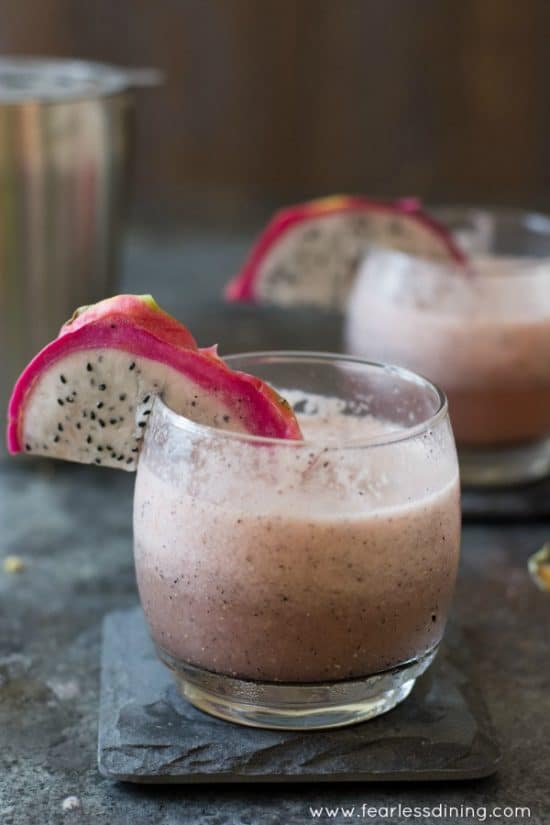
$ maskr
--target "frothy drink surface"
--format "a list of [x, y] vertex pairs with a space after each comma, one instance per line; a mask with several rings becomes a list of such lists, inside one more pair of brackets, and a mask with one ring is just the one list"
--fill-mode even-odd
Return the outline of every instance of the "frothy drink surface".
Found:
[[339, 415], [329, 403], [314, 416], [300, 417], [307, 444], [255, 447], [226, 438], [206, 449], [188, 473], [155, 463], [153, 451], [146, 449], [139, 466], [136, 484], [134, 521], [136, 569], [142, 602], [156, 643], [175, 658], [214, 671], [249, 679], [315, 682], [365, 676], [415, 658], [439, 643], [452, 595], [458, 558], [460, 521], [458, 480], [454, 462], [438, 452], [437, 438], [429, 436], [381, 447], [336, 449], [336, 443], [386, 434], [396, 426], [368, 418]]

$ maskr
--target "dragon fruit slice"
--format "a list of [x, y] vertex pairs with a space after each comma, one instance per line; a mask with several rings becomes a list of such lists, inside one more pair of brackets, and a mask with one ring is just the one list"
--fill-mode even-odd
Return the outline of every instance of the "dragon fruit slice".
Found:
[[262, 436], [294, 439], [302, 437], [292, 409], [273, 389], [256, 377], [231, 370], [213, 349], [197, 349], [194, 340], [185, 327], [149, 302], [151, 312], [163, 314], [162, 318], [153, 317], [127, 295], [85, 309], [62, 329], [59, 336], [34, 357], [15, 384], [8, 412], [8, 449], [13, 453], [24, 451], [33, 454], [132, 470], [136, 467], [145, 428], [156, 396], [161, 394], [169, 407], [192, 420], [219, 428]]
[[284, 305], [307, 304], [345, 310], [347, 298], [360, 262], [371, 245], [387, 246], [437, 260], [452, 260], [465, 264], [465, 257], [445, 228], [423, 212], [417, 198], [406, 198], [391, 203], [354, 196], [333, 196], [285, 209], [276, 213], [258, 239], [241, 271], [226, 287], [226, 297], [230, 300]]

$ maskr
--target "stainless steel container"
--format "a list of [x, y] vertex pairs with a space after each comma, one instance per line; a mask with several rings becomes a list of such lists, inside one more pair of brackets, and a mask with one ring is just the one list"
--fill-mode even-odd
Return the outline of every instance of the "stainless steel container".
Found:
[[[105, 65], [79, 61], [26, 58], [2, 58], [0, 64], [0, 414], [4, 422], [8, 397], [15, 377], [34, 353], [54, 336], [75, 307], [99, 300], [115, 290], [121, 233], [134, 137], [134, 86], [158, 83], [158, 74], [152, 70], [125, 70]], [[5, 450], [1, 437], [0, 456]]]

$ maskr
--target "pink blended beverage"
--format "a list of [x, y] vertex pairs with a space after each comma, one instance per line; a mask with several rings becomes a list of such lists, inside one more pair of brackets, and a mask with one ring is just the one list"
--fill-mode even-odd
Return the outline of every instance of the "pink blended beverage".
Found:
[[[460, 517], [457, 460], [443, 400], [432, 386], [413, 376], [343, 358], [312, 356], [243, 357], [230, 365], [254, 372], [277, 386], [297, 410], [305, 442], [264, 440], [210, 429], [188, 422], [157, 402], [138, 469], [135, 499], [135, 558], [141, 601], [161, 658], [177, 672], [184, 694], [202, 709], [249, 724], [304, 728], [345, 724], [379, 714], [405, 698], [418, 675], [428, 666], [442, 637], [453, 590], [459, 551]], [[254, 707], [250, 706], [250, 683], [254, 683]], [[347, 684], [349, 708], [341, 684]]]
[[[434, 380], [447, 394], [453, 428], [463, 461], [463, 479], [477, 483], [506, 483], [540, 476], [550, 471], [550, 221], [534, 215], [547, 223], [548, 258], [522, 257], [479, 251], [497, 244], [497, 239], [487, 232], [467, 237], [473, 245], [469, 272], [455, 265], [442, 265], [390, 250], [376, 250], [366, 258], [350, 297], [346, 326], [346, 349], [351, 353], [405, 366]], [[496, 225], [481, 220], [493, 217], [482, 211], [479, 216], [481, 227], [508, 236], [511, 249], [515, 240]], [[510, 216], [508, 233], [513, 233], [514, 222]], [[541, 230], [541, 242], [547, 237]]]
[[[400, 253], [382, 253], [370, 262], [350, 301], [347, 344], [350, 351], [401, 364], [427, 375], [444, 387], [448, 397], [455, 436], [459, 444], [474, 446], [507, 444], [541, 438], [550, 433], [550, 272], [533, 267], [532, 272], [521, 276], [521, 288], [512, 273], [505, 279], [506, 263], [493, 259], [477, 259], [475, 275], [467, 276], [458, 271], [441, 272], [441, 267], [419, 262], [417, 273], [412, 265], [397, 290], [389, 266], [399, 267], [405, 256]], [[386, 277], [386, 289], [373, 285], [373, 280]]]

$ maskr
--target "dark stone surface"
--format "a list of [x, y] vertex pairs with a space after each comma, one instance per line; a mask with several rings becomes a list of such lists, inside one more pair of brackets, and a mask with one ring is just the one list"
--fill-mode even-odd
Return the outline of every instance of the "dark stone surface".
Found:
[[545, 480], [509, 489], [472, 489], [463, 491], [462, 502], [463, 515], [470, 520], [477, 520], [482, 521], [490, 519], [505, 520], [536, 519], [550, 518], [550, 478]]
[[116, 611], [105, 618], [103, 637], [98, 757], [101, 773], [112, 778], [140, 782], [187, 782], [378, 781], [445, 780], [486, 777], [495, 771], [500, 752], [479, 688], [471, 681], [466, 645], [461, 633], [451, 631], [432, 668], [419, 679], [410, 697], [392, 712], [363, 724], [324, 732], [307, 733], [251, 729], [217, 720], [197, 710], [181, 697], [169, 671], [158, 661], [140, 607], [127, 611]]
[[[503, 751], [496, 776], [461, 783], [379, 784], [344, 783], [279, 786], [142, 786], [114, 783], [100, 776], [97, 769], [97, 732], [101, 620], [107, 612], [135, 604], [136, 592], [131, 551], [131, 514], [132, 476], [121, 472], [21, 459], [0, 464], [0, 820], [3, 825], [45, 825], [61, 823], [92, 825], [178, 825], [185, 822], [212, 825], [291, 825], [312, 822], [309, 806], [411, 805], [530, 806], [530, 825], [549, 825], [550, 807], [550, 597], [537, 589], [527, 573], [527, 557], [550, 538], [550, 520], [487, 525], [469, 524], [464, 528], [462, 557], [455, 604]], [[223, 351], [276, 346], [308, 346], [307, 327], [297, 330], [281, 312], [278, 325], [260, 322], [244, 307], [222, 313], [217, 296], [226, 274], [234, 270], [244, 250], [243, 241], [206, 236], [151, 242], [138, 239], [131, 245], [124, 288], [152, 292], [191, 326], [203, 344], [219, 339]], [[13, 576], [2, 571], [1, 560], [10, 553], [22, 556], [27, 568]], [[61, 801], [73, 793], [81, 799], [81, 808], [64, 814]], [[381, 815], [365, 821], [379, 824], [412, 822], [404, 817]], [[429, 825], [443, 821], [430, 815], [422, 820]], [[332, 822], [349, 821], [338, 815]], [[332, 347], [329, 329], [326, 347]]]

